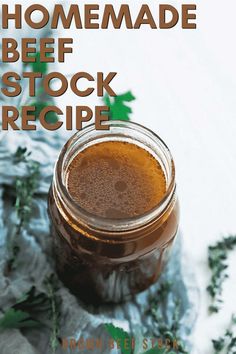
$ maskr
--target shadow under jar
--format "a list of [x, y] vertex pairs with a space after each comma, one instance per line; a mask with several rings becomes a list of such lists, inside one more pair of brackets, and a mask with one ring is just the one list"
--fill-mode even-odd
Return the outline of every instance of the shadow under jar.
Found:
[[[156, 281], [162, 272], [167, 261], [178, 230], [179, 210], [176, 194], [175, 173], [174, 163], [170, 151], [163, 141], [154, 133], [141, 125], [124, 121], [110, 121], [103, 123], [109, 125], [109, 130], [96, 131], [94, 125], [89, 126], [76, 134], [68, 141], [62, 150], [56, 164], [52, 185], [49, 193], [48, 206], [55, 251], [57, 270], [61, 279], [70, 290], [86, 302], [97, 304], [103, 302], [119, 302], [127, 300], [137, 293], [146, 289]], [[70, 188], [70, 175], [71, 167], [77, 163], [78, 189], [80, 188], [80, 171], [84, 173], [80, 159], [84, 159], [88, 155], [86, 163], [97, 160], [98, 166], [95, 170], [93, 180], [84, 178], [83, 183], [86, 192], [90, 193], [88, 197], [93, 198], [93, 188], [98, 188], [96, 183], [99, 178], [99, 170], [103, 165], [108, 169], [107, 175], [112, 176], [112, 163], [123, 156], [126, 164], [125, 169], [129, 177], [129, 160], [121, 151], [125, 145], [128, 149], [132, 146], [133, 154], [132, 163], [136, 166], [138, 173], [131, 173], [131, 185], [135, 185], [135, 179], [139, 180], [139, 174], [152, 173], [152, 179], [156, 175], [149, 171], [149, 165], [142, 161], [142, 154], [155, 161], [163, 176], [165, 183], [165, 189], [158, 203], [142, 213], [142, 208], [129, 214], [121, 204], [121, 208], [113, 209], [108, 212], [100, 206], [100, 210], [95, 208], [97, 202], [87, 204], [79, 200], [73, 193], [76, 183]], [[104, 203], [108, 203], [112, 193], [113, 193], [110, 180], [108, 194], [104, 186]], [[157, 185], [157, 181], [149, 179], [150, 188]], [[119, 193], [125, 188], [121, 180]], [[115, 176], [124, 174], [124, 167]], [[139, 192], [139, 201], [142, 200], [142, 188]], [[114, 154], [113, 147], [117, 149]], [[132, 194], [127, 196], [132, 199]], [[111, 155], [115, 154], [110, 161]], [[89, 150], [91, 154], [89, 161]]]

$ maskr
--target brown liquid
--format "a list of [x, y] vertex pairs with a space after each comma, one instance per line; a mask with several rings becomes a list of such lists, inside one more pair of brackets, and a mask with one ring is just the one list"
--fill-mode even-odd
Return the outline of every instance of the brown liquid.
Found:
[[[158, 279], [169, 257], [171, 248], [177, 234], [179, 215], [179, 209], [175, 192], [166, 204], [152, 220], [139, 226], [134, 222], [132, 227], [118, 231], [111, 229], [104, 229], [94, 222], [88, 222], [82, 219], [70, 208], [71, 204], [66, 198], [60, 198], [62, 191], [58, 188], [57, 179], [54, 179], [49, 195], [48, 207], [51, 220], [57, 268], [58, 273], [61, 279], [70, 289], [74, 293], [86, 302], [97, 304], [101, 302], [119, 302], [130, 299], [135, 294], [146, 289]], [[94, 144], [77, 154], [69, 165], [67, 171], [62, 171], [59, 163], [56, 168], [57, 177], [63, 172], [66, 174], [66, 188], [79, 206], [92, 213], [106, 218], [110, 217], [120, 219], [124, 217], [133, 217], [147, 212], [160, 202], [166, 192], [166, 180], [161, 166], [150, 153], [134, 144], [114, 141]], [[66, 158], [66, 152], [62, 151], [62, 158]], [[117, 226], [118, 221], [112, 223]]]
[[68, 190], [71, 196], [82, 208], [91, 213], [101, 217], [118, 219], [134, 217], [144, 214], [154, 208], [162, 199], [166, 191], [166, 180], [162, 169], [158, 161], [147, 151], [134, 144], [117, 141], [107, 142], [99, 143], [87, 148], [76, 156], [69, 165], [67, 177], [67, 184]]

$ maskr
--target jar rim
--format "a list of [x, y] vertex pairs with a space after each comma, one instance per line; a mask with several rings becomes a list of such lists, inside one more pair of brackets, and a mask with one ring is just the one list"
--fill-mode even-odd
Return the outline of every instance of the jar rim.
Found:
[[[76, 221], [93, 229], [112, 233], [136, 230], [147, 225], [154, 220], [160, 217], [170, 204], [174, 197], [176, 188], [175, 179], [175, 167], [172, 155], [168, 147], [165, 143], [156, 133], [140, 124], [128, 121], [118, 120], [111, 120], [102, 122], [102, 125], [109, 125], [110, 129], [108, 130], [96, 130], [95, 124], [91, 124], [76, 133], [67, 141], [62, 150], [55, 165], [53, 184], [53, 189], [57, 190], [57, 196], [67, 211]], [[91, 213], [82, 208], [71, 196], [63, 180], [63, 175], [64, 161], [67, 151], [73, 147], [78, 141], [90, 136], [90, 141], [94, 141], [95, 144], [99, 138], [106, 136], [112, 136], [114, 141], [116, 134], [111, 135], [109, 132], [111, 128], [117, 128], [121, 129], [125, 128], [137, 131], [153, 142], [164, 154], [168, 162], [169, 174], [169, 181], [167, 189], [162, 199], [155, 207], [143, 214], [129, 218], [115, 219], [98, 216]], [[135, 140], [131, 143], [135, 144]]]

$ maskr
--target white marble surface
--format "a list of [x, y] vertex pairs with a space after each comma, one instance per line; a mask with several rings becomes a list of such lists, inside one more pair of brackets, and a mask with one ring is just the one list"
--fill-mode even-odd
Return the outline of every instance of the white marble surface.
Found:
[[[225, 285], [224, 290], [225, 306], [218, 316], [209, 317], [207, 313], [208, 298], [205, 290], [210, 274], [207, 268], [207, 246], [228, 233], [236, 233], [236, 218], [235, 213], [236, 187], [235, 179], [236, 167], [236, 75], [235, 22], [236, 4], [235, 0], [221, 1], [197, 0], [197, 30], [183, 30], [179, 27], [172, 30], [154, 30], [144, 29], [137, 31], [120, 30], [96, 31], [61, 31], [60, 36], [74, 37], [74, 53], [59, 69], [67, 75], [81, 70], [93, 73], [100, 71], [117, 71], [118, 75], [113, 84], [118, 93], [131, 89], [138, 100], [132, 104], [134, 111], [132, 119], [151, 128], [165, 140], [171, 149], [176, 162], [178, 189], [181, 206], [181, 226], [184, 236], [184, 244], [187, 254], [192, 258], [201, 292], [201, 307], [198, 321], [194, 336], [195, 351], [201, 354], [212, 353], [211, 339], [223, 333], [232, 312], [236, 311], [235, 299], [236, 287], [236, 256], [231, 256], [230, 279]], [[94, 105], [99, 103], [99, 99], [93, 96], [85, 100], [77, 100], [73, 94], [68, 93], [64, 98], [59, 100], [61, 105], [81, 103]], [[135, 10], [143, 1], [126, 0]], [[156, 0], [145, 1], [155, 10]], [[169, 1], [179, 9], [180, 1]], [[19, 0], [18, 3], [30, 4], [34, 2]], [[120, 4], [119, 0], [110, 0], [109, 3]], [[47, 1], [38, 0], [37, 3], [47, 4]], [[79, 1], [89, 3], [95, 1]]]

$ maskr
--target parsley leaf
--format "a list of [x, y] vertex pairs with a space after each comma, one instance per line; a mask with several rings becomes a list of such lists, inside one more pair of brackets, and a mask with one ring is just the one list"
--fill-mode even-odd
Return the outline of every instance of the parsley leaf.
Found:
[[122, 329], [114, 326], [113, 324], [105, 324], [105, 327], [111, 337], [116, 341], [120, 340], [120, 345], [122, 354], [132, 354], [131, 342], [131, 338], [129, 334]]
[[110, 109], [109, 116], [111, 120], [130, 120], [130, 114], [132, 113], [132, 109], [124, 103], [129, 102], [130, 102], [136, 99], [135, 98], [130, 90], [124, 94], [119, 95], [111, 99], [108, 95], [105, 96], [103, 100], [104, 100], [105, 105], [109, 107]]

